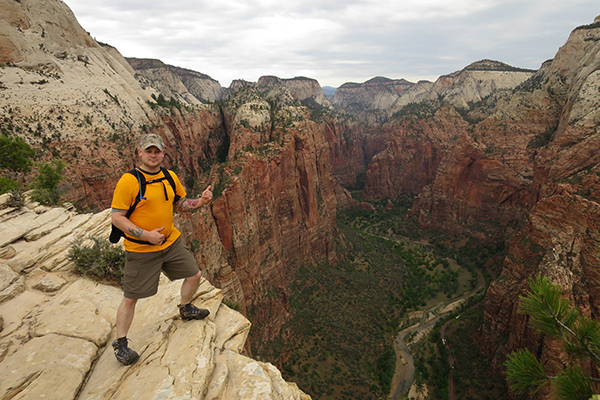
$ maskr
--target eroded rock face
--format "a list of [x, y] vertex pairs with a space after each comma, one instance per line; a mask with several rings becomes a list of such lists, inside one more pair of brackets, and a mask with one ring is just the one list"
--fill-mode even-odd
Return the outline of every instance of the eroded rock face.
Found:
[[422, 120], [414, 118], [386, 124], [384, 132], [388, 132], [389, 139], [385, 144], [385, 149], [374, 156], [369, 164], [366, 174], [365, 195], [369, 197], [382, 198], [394, 198], [403, 193], [420, 193], [425, 186], [433, 182], [438, 172], [439, 164], [457, 139], [465, 135], [468, 129], [468, 125], [453, 109], [446, 107], [439, 110], [433, 119]]
[[[219, 99], [214, 81], [202, 74], [165, 65], [157, 60], [125, 60], [114, 47], [82, 41], [66, 46], [67, 56], [58, 58], [38, 48], [32, 34], [37, 23], [42, 27], [47, 18], [62, 29], [45, 32], [47, 41], [60, 41], [60, 35], [77, 37], [83, 31], [71, 13], [62, 16], [63, 2], [45, 2], [43, 7], [30, 7], [35, 1], [3, 1], [10, 13], [0, 16], [15, 23], [8, 28], [12, 36], [28, 42], [39, 56], [52, 61], [56, 75], [41, 75], [42, 69], [27, 70], [17, 63], [3, 68], [0, 115], [7, 118], [15, 134], [37, 147], [47, 149], [46, 158], [59, 153], [67, 164], [66, 177], [59, 188], [65, 200], [76, 202], [83, 208], [103, 209], [109, 206], [115, 185], [121, 174], [135, 166], [137, 141], [144, 132], [155, 132], [164, 139], [167, 152], [164, 165], [175, 170], [191, 196], [211, 184], [218, 186], [223, 195], [212, 206], [190, 216], [181, 216], [180, 220], [208, 278], [214, 281], [243, 312], [268, 297], [267, 293], [280, 292], [269, 307], [274, 313], [272, 328], [265, 331], [274, 335], [287, 317], [287, 278], [300, 263], [321, 258], [331, 258], [336, 204], [326, 142], [316, 125], [307, 121], [308, 110], [300, 105], [300, 99], [323, 103], [322, 91], [316, 81], [310, 79], [274, 80], [265, 79], [255, 85], [248, 85], [248, 97], [241, 93], [222, 108], [213, 104], [199, 104], [201, 100], [213, 101]], [[40, 220], [28, 228], [29, 219], [6, 221], [16, 229], [2, 240], [2, 257], [17, 253], [5, 262], [18, 272], [28, 272], [40, 265], [50, 271], [58, 269], [52, 263], [62, 250], [46, 254], [50, 240], [67, 240], [71, 229], [92, 224], [87, 215], [69, 219], [70, 226], [48, 233]], [[35, 258], [23, 258], [25, 246], [33, 246]], [[70, 23], [59, 24], [50, 18], [49, 14], [68, 18]], [[161, 93], [168, 104], [157, 104]], [[272, 326], [264, 312], [265, 326]], [[231, 166], [215, 165], [229, 160]], [[170, 104], [171, 97], [178, 101]]]
[[381, 123], [386, 121], [396, 113], [410, 103], [430, 102], [436, 104], [450, 104], [457, 108], [466, 109], [470, 104], [475, 103], [496, 92], [513, 89], [533, 75], [535, 71], [519, 69], [497, 61], [483, 60], [466, 67], [462, 70], [441, 77], [435, 82], [421, 81], [416, 84], [403, 79], [395, 80], [382, 77], [374, 78], [361, 84], [355, 83], [346, 83], [337, 89], [333, 101], [334, 105], [355, 115], [369, 123]]
[[437, 170], [434, 182], [423, 190], [415, 202], [412, 212], [416, 214], [421, 225], [458, 233], [469, 233], [484, 239], [494, 236], [501, 241], [506, 228], [518, 228], [529, 209], [531, 194], [530, 182], [521, 178], [503, 163], [494, 158], [486, 156], [482, 148], [464, 136], [446, 153]]
[[[599, 50], [600, 29], [590, 26], [575, 30], [550, 64], [545, 66], [545, 76], [533, 90], [532, 96], [538, 96], [542, 93], [550, 93], [559, 110], [554, 128], [548, 132], [535, 154], [532, 190], [534, 206], [528, 216], [526, 227], [513, 238], [500, 279], [493, 283], [486, 298], [485, 325], [482, 329], [483, 345], [490, 355], [501, 358], [511, 351], [524, 347], [537, 351], [551, 374], [568, 363], [560, 342], [546, 339], [538, 335], [528, 327], [526, 316], [517, 313], [519, 295], [523, 294], [531, 277], [538, 275], [546, 276], [563, 288], [564, 295], [588, 317], [598, 319], [599, 301], [598, 290], [595, 283], [600, 262], [596, 245], [600, 236], [599, 215], [599, 185], [598, 172], [600, 168], [598, 156], [600, 145], [597, 129], [600, 122], [598, 118], [598, 92], [589, 89], [598, 86], [598, 76], [594, 71], [600, 65]], [[501, 345], [497, 339], [509, 336], [508, 343]], [[541, 397], [549, 398], [546, 393]]]
[[[60, 187], [64, 199], [77, 203], [83, 208], [103, 209], [109, 205], [113, 189], [121, 173], [133, 167], [137, 158], [135, 148], [141, 135], [151, 130], [163, 136], [167, 145], [167, 166], [180, 168], [182, 179], [196, 177], [217, 158], [220, 151], [227, 152], [226, 137], [219, 108], [203, 104], [186, 89], [181, 79], [202, 79], [176, 69], [180, 74], [163, 75], [165, 95], [177, 93], [178, 104], [157, 104], [156, 100], [161, 93], [148, 83], [143, 85], [135, 79], [136, 73], [114, 47], [98, 45], [80, 26], [71, 11], [60, 1], [41, 2], [30, 0], [20, 2], [1, 0], [0, 5], [3, 11], [0, 15], [2, 42], [0, 53], [9, 48], [3, 56], [8, 64], [1, 66], [2, 88], [0, 92], [0, 115], [9, 134], [22, 137], [25, 141], [40, 150], [40, 161], [60, 157], [67, 164], [65, 170], [66, 178]], [[28, 176], [23, 179], [28, 183], [32, 177]]]
[[[487, 322], [482, 331], [485, 340], [484, 346], [490, 354], [507, 353], [522, 347], [543, 349], [543, 360], [554, 360], [550, 363], [553, 370], [565, 364], [559, 362], [563, 351], [559, 343], [545, 340], [528, 328], [526, 316], [517, 313], [518, 305], [518, 296], [528, 289], [528, 279], [538, 275], [547, 276], [556, 284], [562, 287], [564, 295], [575, 305], [579, 307], [585, 316], [597, 319], [600, 300], [597, 284], [599, 263], [597, 245], [600, 234], [599, 216], [600, 208], [597, 202], [587, 200], [571, 192], [568, 188], [563, 186], [558, 188], [556, 192], [538, 202], [530, 213], [526, 227], [517, 235], [512, 243], [500, 278], [493, 283], [486, 298], [485, 318]], [[505, 346], [498, 345], [499, 339], [506, 336], [510, 339]]]
[[145, 59], [127, 58], [126, 60], [132, 67], [135, 72], [141, 75], [138, 79], [142, 84], [146, 83], [155, 87], [156, 90], [169, 98], [181, 100], [186, 104], [198, 104], [217, 101], [223, 99], [223, 89], [218, 82], [206, 75], [198, 72], [182, 68], [164, 64], [160, 60], [150, 59]]
[[379, 110], [386, 111], [390, 110], [395, 102], [407, 91], [415, 84], [403, 79], [398, 80], [394, 80], [383, 77], [377, 77], [361, 84], [357, 83], [345, 83], [336, 90], [333, 101], [334, 106], [347, 110], [355, 111], [370, 110]]
[[[253, 305], [261, 330], [255, 333], [260, 338], [268, 338], [277, 335], [281, 326], [288, 318], [287, 281], [301, 264], [325, 259], [332, 260], [338, 256], [334, 250], [336, 203], [334, 178], [331, 174], [328, 145], [317, 124], [309, 120], [305, 108], [292, 105], [274, 108], [257, 93], [255, 88], [247, 88], [236, 97], [228, 100], [231, 104], [225, 107], [229, 112], [231, 138], [230, 159], [234, 160], [218, 179], [228, 183], [212, 205], [212, 213], [226, 257], [226, 262], [239, 280], [247, 305]], [[246, 123], [241, 122], [251, 115], [265, 119], [261, 124], [252, 119]], [[284, 104], [288, 94], [283, 93], [284, 100], [273, 99], [275, 104]], [[230, 280], [230, 274], [220, 274], [223, 279]], [[249, 113], [254, 108], [256, 114]], [[278, 92], [270, 90], [271, 95]]]
[[[311, 399], [295, 385], [285, 382], [274, 366], [247, 358], [244, 351], [251, 324], [244, 316], [222, 304], [223, 294], [206, 280], [202, 281], [193, 301], [197, 306], [209, 309], [211, 313], [205, 320], [184, 322], [180, 319], [178, 309], [181, 281], [170, 282], [162, 276], [157, 295], [138, 302], [135, 320], [129, 332], [130, 346], [140, 353], [140, 361], [129, 367], [123, 367], [115, 358], [110, 344], [114, 338], [115, 314], [123, 296], [119, 288], [93, 282], [74, 273], [72, 264], [67, 258], [68, 249], [74, 241], [108, 236], [110, 228], [110, 210], [83, 218], [65, 210], [66, 220], [53, 217], [57, 210], [36, 208], [37, 212], [23, 210], [5, 209], [0, 216], [0, 236], [14, 228], [4, 223], [18, 217], [32, 231], [40, 230], [34, 226], [47, 213], [44, 234], [25, 240], [29, 232], [23, 231], [10, 243], [17, 253], [6, 261], [14, 266], [0, 265], [0, 292], [20, 284], [20, 290], [12, 296], [0, 298], [0, 391], [10, 398], [83, 399], [181, 398], [200, 399]], [[52, 291], [45, 290], [51, 282]]]

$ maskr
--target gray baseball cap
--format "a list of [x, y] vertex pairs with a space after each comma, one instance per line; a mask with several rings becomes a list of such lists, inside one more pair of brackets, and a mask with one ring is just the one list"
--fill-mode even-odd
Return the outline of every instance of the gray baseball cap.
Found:
[[147, 134], [141, 138], [139, 147], [141, 148], [139, 149], [145, 150], [152, 146], [156, 146], [161, 152], [164, 148], [164, 143], [161, 137], [156, 134]]

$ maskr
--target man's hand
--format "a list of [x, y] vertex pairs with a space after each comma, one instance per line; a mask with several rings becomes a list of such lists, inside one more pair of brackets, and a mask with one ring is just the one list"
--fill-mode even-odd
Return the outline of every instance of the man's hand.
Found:
[[212, 189], [212, 185], [209, 185], [203, 192], [200, 199], [204, 201], [203, 205], [207, 204], [211, 201], [213, 196]]
[[127, 211], [113, 208], [112, 211], [112, 222], [113, 224], [131, 237], [139, 238], [155, 245], [159, 245], [163, 243], [165, 239], [165, 235], [160, 232], [164, 230], [164, 227], [158, 228], [150, 231], [142, 229], [131, 222], [126, 216]]
[[165, 229], [162, 227], [158, 228], [151, 231], [144, 231], [143, 235], [144, 239], [151, 243], [155, 245], [159, 245], [163, 243], [165, 239], [165, 235], [160, 232]]

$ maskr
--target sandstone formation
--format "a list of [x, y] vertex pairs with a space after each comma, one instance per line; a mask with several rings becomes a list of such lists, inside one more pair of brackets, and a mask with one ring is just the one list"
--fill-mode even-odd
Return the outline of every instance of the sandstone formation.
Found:
[[385, 122], [390, 115], [390, 111], [396, 101], [404, 95], [414, 84], [403, 79], [395, 80], [383, 77], [377, 77], [361, 84], [355, 83], [345, 83], [337, 89], [334, 95], [333, 102], [334, 106], [345, 110], [352, 114], [359, 115], [367, 115], [364, 117], [370, 123], [378, 123]]
[[165, 64], [159, 60], [151, 59], [146, 59], [126, 58], [127, 61], [138, 75], [138, 79], [143, 85], [147, 79], [147, 84], [152, 86], [160, 93], [170, 98], [174, 98], [189, 104], [198, 104], [217, 101], [223, 99], [223, 90], [219, 83], [211, 78], [207, 75], [194, 71]]
[[318, 82], [313, 79], [302, 77], [298, 77], [290, 79], [283, 79], [273, 76], [262, 76], [255, 85], [257, 89], [262, 92], [268, 92], [271, 90], [281, 87], [285, 87], [294, 98], [302, 102], [309, 102], [310, 104], [329, 105], [329, 103], [326, 99], [322, 89]]
[[431, 102], [435, 104], [449, 104], [455, 107], [464, 109], [496, 92], [504, 90], [511, 90], [532, 76], [535, 71], [520, 69], [496, 61], [482, 60], [449, 75], [442, 76], [435, 82], [421, 81], [415, 84], [403, 79], [395, 80], [383, 77], [374, 78], [361, 84], [355, 83], [345, 83], [336, 90], [333, 101], [334, 105], [351, 113], [360, 116], [370, 123], [384, 122], [396, 112], [411, 103]]
[[[6, 238], [0, 248], [14, 248], [13, 256], [3, 257], [0, 263], [0, 341], [0, 389], [5, 399], [30, 398], [61, 399], [153, 399], [157, 398], [222, 399], [311, 399], [293, 384], [285, 382], [276, 368], [269, 364], [253, 360], [244, 355], [244, 348], [251, 324], [245, 317], [221, 303], [224, 294], [206, 280], [202, 281], [193, 302], [212, 311], [207, 320], [183, 322], [179, 317], [176, 306], [181, 282], [169, 282], [163, 277], [157, 295], [139, 302], [135, 320], [130, 331], [131, 344], [140, 354], [140, 360], [128, 368], [116, 362], [110, 344], [114, 337], [115, 314], [123, 293], [115, 287], [91, 281], [74, 273], [72, 262], [67, 257], [69, 249], [76, 239], [84, 242], [90, 238], [107, 238], [110, 230], [110, 210], [95, 214], [77, 214], [62, 208], [49, 208], [28, 203], [21, 209], [5, 208], [0, 211], [0, 236]], [[4, 203], [9, 195], [2, 195], [0, 203]]]
[[55, 0], [44, 2], [25, 0], [21, 2], [2, 0], [0, 57], [5, 61], [0, 71], [0, 116], [4, 119], [2, 133], [19, 136], [41, 150], [40, 159], [60, 158], [66, 162], [67, 179], [62, 185], [62, 189], [69, 199], [83, 207], [101, 209], [108, 205], [110, 194], [121, 172], [130, 168], [135, 162], [134, 146], [140, 134], [151, 130], [162, 135], [166, 140], [169, 152], [168, 165], [177, 165], [187, 175], [199, 176], [202, 170], [217, 158], [218, 149], [224, 145], [220, 112], [212, 106], [201, 106], [195, 96], [182, 94], [175, 97], [185, 103], [173, 105], [158, 105], [156, 99], [161, 94], [149, 85], [142, 86], [135, 78], [135, 72], [123, 57], [113, 47], [99, 45], [80, 27], [72, 13], [63, 2]]
[[[72, 375], [73, 384], [59, 390], [88, 398], [130, 398], [141, 386], [161, 398], [204, 396], [208, 398], [242, 398], [258, 387], [269, 393], [292, 391], [269, 365], [249, 361], [239, 353], [248, 332], [247, 321], [220, 304], [221, 296], [238, 305], [260, 328], [254, 346], [278, 335], [289, 317], [287, 284], [299, 264], [335, 259], [335, 207], [356, 204], [346, 189], [361, 187], [368, 198], [392, 198], [404, 193], [418, 195], [411, 213], [422, 226], [511, 243], [501, 278], [492, 285], [486, 299], [486, 325], [481, 332], [482, 347], [500, 363], [507, 352], [522, 346], [539, 349], [547, 364], [558, 369], [565, 358], [554, 343], [534, 335], [517, 311], [517, 299], [530, 275], [545, 274], [564, 287], [568, 296], [590, 316], [598, 319], [597, 268], [600, 126], [600, 22], [576, 29], [554, 59], [543, 64], [537, 72], [518, 69], [495, 61], [482, 60], [432, 82], [412, 82], [377, 77], [362, 84], [348, 83], [337, 89], [331, 106], [316, 81], [308, 78], [283, 79], [266, 75], [256, 83], [235, 80], [225, 91], [209, 76], [150, 60], [124, 59], [114, 47], [98, 44], [81, 28], [63, 1], [0, 0], [0, 113], [3, 134], [19, 136], [40, 150], [39, 159], [61, 158], [67, 162], [66, 179], [61, 184], [62, 197], [84, 208], [106, 209], [117, 178], [137, 162], [134, 149], [138, 136], [151, 131], [163, 136], [167, 149], [166, 165], [176, 171], [192, 195], [212, 183], [215, 189], [215, 202], [196, 213], [176, 217], [211, 285], [205, 282], [197, 300], [212, 307], [214, 319], [198, 324], [183, 324], [163, 305], [173, 303], [175, 288], [163, 282], [161, 294], [140, 312], [152, 322], [134, 329], [144, 356], [139, 366], [115, 371], [109, 349], [96, 356], [111, 338], [115, 289], [73, 278], [65, 253], [73, 239], [86, 233], [102, 234], [108, 222], [106, 214], [80, 214], [39, 207], [0, 211], [0, 315], [0, 368], [6, 372], [37, 347], [78, 349], [77, 359], [52, 359], [45, 353], [18, 377], [0, 384], [10, 394], [34, 395], [46, 377], [42, 368], [47, 364]], [[72, 323], [58, 323], [50, 316], [84, 310]], [[174, 340], [185, 334], [200, 336], [202, 345]], [[251, 376], [254, 388], [235, 386]], [[18, 177], [25, 184], [33, 174]], [[180, 358], [180, 349], [192, 355]]]
[[457, 140], [465, 135], [468, 129], [468, 125], [453, 109], [445, 107], [439, 110], [433, 118], [424, 120], [414, 118], [393, 123], [386, 124], [385, 130], [390, 132], [384, 150], [375, 155], [369, 164], [366, 174], [365, 195], [369, 197], [385, 197], [394, 198], [403, 193], [420, 193], [425, 186], [432, 183], [438, 172], [440, 163], [449, 150]]
[[[598, 199], [600, 165], [598, 157], [600, 145], [597, 129], [600, 122], [598, 107], [600, 100], [597, 89], [600, 81], [597, 71], [600, 66], [600, 17], [594, 24], [575, 29], [532, 89], [531, 97], [552, 99], [559, 107], [554, 128], [540, 137], [541, 143], [535, 154], [534, 167], [532, 208], [524, 228], [513, 240], [500, 278], [491, 285], [486, 301], [485, 326], [482, 331], [485, 347], [490, 354], [500, 356], [523, 346], [540, 353], [542, 360], [553, 373], [567, 362], [559, 343], [540, 337], [528, 328], [526, 318], [518, 313], [518, 295], [527, 289], [527, 281], [531, 276], [544, 275], [562, 287], [567, 298], [587, 316], [598, 320], [599, 302], [597, 284], [597, 270], [600, 264], [597, 249], [599, 233]], [[508, 336], [510, 341], [505, 345], [499, 345], [498, 338]], [[540, 103], [537, 107], [544, 108], [550, 101]]]
[[254, 87], [246, 87], [228, 99], [224, 106], [224, 113], [231, 136], [229, 153], [230, 165], [222, 170], [219, 181], [224, 183], [224, 189], [212, 206], [212, 212], [227, 259], [242, 284], [246, 304], [251, 304], [256, 308], [269, 311], [256, 314], [262, 330], [255, 333], [265, 338], [275, 336], [289, 316], [287, 312], [287, 281], [302, 263], [325, 259], [333, 260], [337, 257], [334, 248], [336, 207], [335, 184], [329, 161], [328, 145], [317, 124], [307, 119], [307, 109], [295, 105], [297, 101], [283, 88], [270, 90], [266, 99]]
[[[331, 146], [332, 165], [336, 175], [347, 188], [354, 185], [352, 174], [343, 167], [352, 164], [358, 173], [365, 171], [364, 195], [376, 198], [395, 197], [402, 193], [418, 194], [412, 213], [422, 226], [511, 243], [500, 279], [493, 283], [486, 298], [485, 324], [481, 332], [482, 347], [495, 359], [499, 371], [508, 352], [524, 346], [539, 353], [552, 372], [564, 366], [567, 360], [558, 343], [540, 337], [528, 328], [526, 318], [517, 313], [518, 297], [526, 289], [529, 277], [540, 274], [548, 276], [563, 287], [568, 298], [592, 318], [599, 318], [596, 282], [599, 259], [597, 255], [598, 218], [597, 211], [600, 194], [600, 144], [597, 131], [600, 124], [598, 106], [600, 21], [598, 17], [594, 24], [576, 28], [553, 60], [544, 63], [538, 72], [517, 70], [497, 62], [482, 61], [471, 65], [459, 72], [442, 77], [416, 97], [418, 104], [395, 109], [396, 115], [390, 119], [390, 111], [403, 103], [399, 100], [382, 115], [382, 96], [390, 105], [395, 94], [386, 87], [401, 83], [377, 78], [362, 85], [348, 85], [336, 91], [337, 105], [344, 104], [351, 110], [351, 92], [370, 116], [356, 113], [361, 123], [348, 119], [344, 130], [338, 131], [339, 122], [321, 124]], [[408, 96], [417, 86], [407, 84], [399, 96]], [[380, 123], [380, 129], [372, 135], [373, 120]], [[444, 100], [438, 104], [429, 96], [434, 93]], [[365, 150], [370, 144], [375, 151], [368, 156]], [[361, 150], [344, 145], [349, 142]], [[445, 102], [453, 107], [439, 106]]]

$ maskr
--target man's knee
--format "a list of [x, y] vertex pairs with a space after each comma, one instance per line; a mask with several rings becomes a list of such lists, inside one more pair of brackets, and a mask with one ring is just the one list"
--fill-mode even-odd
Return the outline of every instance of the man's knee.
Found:
[[123, 297], [122, 305], [127, 308], [131, 308], [135, 307], [136, 303], [137, 303], [138, 299], [133, 299], [125, 297]]
[[197, 272], [199, 273], [185, 279], [189, 281], [190, 282], [199, 283], [201, 279], [202, 275], [201, 271]]

